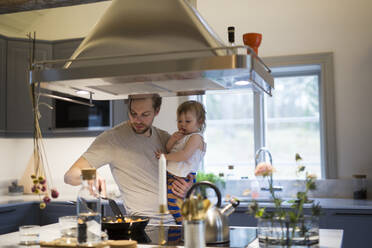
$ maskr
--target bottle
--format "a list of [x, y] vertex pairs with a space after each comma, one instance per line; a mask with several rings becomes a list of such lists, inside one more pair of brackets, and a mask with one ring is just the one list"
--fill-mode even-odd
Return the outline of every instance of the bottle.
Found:
[[234, 165], [228, 165], [228, 170], [226, 176], [226, 195], [230, 196], [230, 197], [234, 195], [234, 180], [236, 179], [235, 176]]
[[352, 176], [353, 178], [353, 199], [367, 199], [367, 182], [366, 175], [362, 174], [356, 174]]
[[250, 183], [251, 191], [251, 195], [252, 199], [257, 199], [259, 197], [260, 187], [258, 180], [255, 178], [253, 178]]
[[79, 245], [83, 245], [92, 246], [101, 242], [101, 207], [100, 196], [98, 191], [95, 185], [96, 173], [96, 169], [92, 168], [87, 169], [82, 169], [82, 185], [78, 193], [77, 202], [78, 229], [77, 234], [77, 240]]
[[[229, 46], [234, 47], [235, 45], [235, 27], [233, 26], [229, 26], [228, 29], [228, 38]], [[231, 48], [229, 49], [228, 49], [227, 53], [228, 55], [237, 54], [237, 49], [235, 48]]]
[[223, 172], [220, 172], [218, 175], [219, 179], [216, 183], [217, 188], [220, 190], [221, 194], [221, 196], [225, 196], [225, 191], [226, 185], [225, 176]]

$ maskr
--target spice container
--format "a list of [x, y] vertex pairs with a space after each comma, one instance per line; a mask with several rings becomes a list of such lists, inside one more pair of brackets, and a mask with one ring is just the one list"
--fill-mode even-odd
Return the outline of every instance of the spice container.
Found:
[[353, 198], [356, 199], [367, 199], [367, 182], [366, 175], [362, 174], [357, 174], [352, 176], [353, 178]]

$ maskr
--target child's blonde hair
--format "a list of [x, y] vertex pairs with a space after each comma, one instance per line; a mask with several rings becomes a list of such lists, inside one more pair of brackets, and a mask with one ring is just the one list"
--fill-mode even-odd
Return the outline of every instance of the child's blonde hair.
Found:
[[195, 114], [197, 121], [200, 125], [200, 131], [203, 133], [206, 127], [206, 112], [203, 105], [200, 102], [191, 100], [189, 101], [183, 102], [177, 109], [177, 117], [184, 113], [191, 111], [192, 112]]

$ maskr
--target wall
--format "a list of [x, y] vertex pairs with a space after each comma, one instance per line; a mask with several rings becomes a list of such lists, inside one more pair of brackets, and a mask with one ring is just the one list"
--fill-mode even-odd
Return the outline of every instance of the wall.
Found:
[[[45, 138], [44, 143], [48, 161], [49, 167], [52, 173], [53, 182], [61, 194], [75, 196], [79, 187], [75, 187], [64, 184], [63, 179], [64, 174], [68, 169], [86, 150], [94, 139], [94, 137], [88, 138], [84, 136], [79, 138]], [[7, 193], [7, 187], [11, 181], [20, 179], [24, 173], [28, 162], [32, 154], [33, 148], [33, 143], [32, 139], [22, 139], [0, 138], [0, 195]], [[162, 109], [154, 122], [154, 125], [171, 133], [176, 132], [176, 109], [180, 101], [184, 101], [183, 97], [171, 97], [163, 99]], [[112, 177], [110, 170], [108, 166], [104, 166], [98, 170], [98, 173], [107, 180], [108, 188], [109, 193], [118, 194], [118, 189]]]
[[[317, 0], [309, 1], [287, 0], [276, 1], [238, 0], [231, 1], [217, 0], [198, 0], [198, 8], [202, 15], [218, 34], [226, 41], [226, 28], [230, 25], [235, 25], [237, 33], [237, 44], [242, 44], [240, 37], [246, 32], [263, 32], [263, 40], [259, 52], [261, 57], [312, 53], [323, 52], [334, 52], [336, 128], [338, 171], [339, 178], [350, 178], [351, 174], [358, 173], [365, 173], [372, 178], [372, 156], [369, 148], [372, 137], [372, 119], [370, 93], [372, 89], [371, 77], [372, 59], [372, 16], [369, 12], [372, 8], [372, 1], [368, 0], [331, 0], [327, 1]], [[107, 3], [101, 3], [83, 6], [83, 11], [61, 11], [68, 8], [55, 9], [50, 13], [45, 13], [39, 18], [35, 20], [26, 28], [12, 34], [24, 36], [25, 32], [36, 30], [39, 38], [45, 39], [67, 37], [83, 37], [100, 16], [102, 11], [107, 7]], [[0, 182], [21, 176], [25, 166], [31, 153], [31, 141], [20, 139], [0, 139], [1, 172], [0, 177]], [[47, 150], [50, 158], [49, 162], [60, 176], [57, 180], [61, 181], [63, 173], [78, 157], [93, 140], [89, 138], [73, 138], [69, 139], [47, 139]], [[163, 111], [157, 119], [158, 124], [171, 132], [175, 125], [175, 115], [168, 118], [166, 112], [174, 114], [177, 101], [170, 99], [168, 104], [164, 103]], [[63, 190], [69, 189], [63, 185]], [[63, 154], [59, 151], [63, 148]]]
[[372, 154], [370, 150], [370, 143], [372, 139], [372, 113], [371, 109], [372, 103], [370, 95], [372, 91], [372, 31], [371, 27], [372, 21], [372, 0], [358, 0], [354, 1], [342, 0], [331, 0], [327, 1], [317, 0], [309, 1], [287, 0], [275, 1], [263, 0], [236, 0], [232, 1], [216, 0], [199, 0], [198, 9], [202, 15], [217, 33], [226, 41], [227, 37], [227, 26], [232, 25], [236, 27], [236, 44], [242, 44], [242, 34], [248, 32], [259, 32], [263, 34], [263, 38], [259, 51], [260, 57], [303, 54], [322, 52], [334, 52], [336, 132], [338, 172], [338, 178], [350, 178], [353, 173], [364, 173], [372, 178]]

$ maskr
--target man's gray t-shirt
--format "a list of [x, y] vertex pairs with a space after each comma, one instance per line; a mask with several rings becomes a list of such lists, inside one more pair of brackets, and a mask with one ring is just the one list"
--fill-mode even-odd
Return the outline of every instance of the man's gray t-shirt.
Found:
[[[128, 214], [135, 215], [142, 215], [152, 217], [155, 222], [159, 213], [158, 161], [155, 152], [160, 151], [165, 151], [165, 145], [170, 136], [168, 133], [155, 127], [152, 127], [151, 137], [135, 133], [128, 122], [124, 122], [110, 130], [106, 131], [97, 137], [93, 143], [83, 155], [92, 167], [98, 168], [108, 163], [115, 180], [119, 187], [123, 198], [125, 208]], [[168, 216], [167, 220], [171, 221], [172, 216]]]

